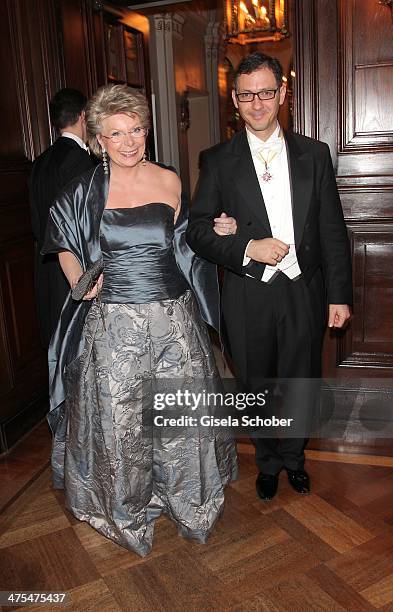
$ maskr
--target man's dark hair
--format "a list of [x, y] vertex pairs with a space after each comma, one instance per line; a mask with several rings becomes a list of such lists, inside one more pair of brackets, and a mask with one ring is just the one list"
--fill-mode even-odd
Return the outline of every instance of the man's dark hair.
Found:
[[238, 78], [242, 74], [250, 74], [253, 72], [262, 68], [268, 68], [273, 72], [278, 87], [281, 87], [282, 83], [283, 71], [281, 64], [277, 59], [259, 52], [253, 52], [242, 60], [238, 66], [234, 76], [234, 88], [236, 91]]
[[50, 116], [52, 123], [57, 130], [62, 130], [76, 123], [80, 115], [85, 108], [87, 103], [87, 98], [78, 90], [70, 88], [65, 88], [58, 91], [51, 100], [49, 106]]

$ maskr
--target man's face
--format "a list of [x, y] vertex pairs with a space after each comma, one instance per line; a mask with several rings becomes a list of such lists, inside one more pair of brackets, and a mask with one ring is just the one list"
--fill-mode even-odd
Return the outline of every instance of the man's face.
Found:
[[233, 103], [238, 110], [248, 129], [255, 135], [265, 141], [274, 131], [276, 127], [279, 108], [284, 103], [286, 87], [283, 83], [271, 100], [261, 100], [255, 95], [253, 102], [239, 102], [234, 93], [247, 92], [251, 92], [255, 93], [264, 90], [274, 90], [278, 87], [274, 73], [268, 68], [261, 68], [249, 74], [240, 74], [237, 81], [237, 90], [232, 92]]

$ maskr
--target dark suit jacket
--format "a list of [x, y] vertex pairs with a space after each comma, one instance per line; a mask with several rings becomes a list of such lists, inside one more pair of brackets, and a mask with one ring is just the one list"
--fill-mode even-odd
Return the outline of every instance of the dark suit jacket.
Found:
[[[223, 309], [227, 327], [239, 327], [241, 318], [245, 316], [244, 304], [247, 294], [247, 283], [256, 281], [244, 275], [248, 274], [260, 281], [266, 266], [253, 260], [243, 268], [243, 256], [249, 240], [272, 237], [271, 229], [247, 139], [246, 131], [242, 130], [229, 141], [215, 146], [203, 153], [200, 177], [190, 214], [187, 239], [192, 249], [200, 255], [224, 267], [223, 298]], [[298, 261], [304, 278], [307, 284], [318, 270], [322, 270], [328, 303], [352, 304], [351, 262], [349, 244], [328, 146], [321, 142], [296, 134], [285, 134], [289, 162], [295, 239]], [[213, 219], [223, 212], [236, 218], [238, 226], [237, 235], [219, 236], [213, 231]]]
[[47, 348], [53, 332], [57, 325], [62, 307], [69, 290], [69, 286], [60, 267], [57, 255], [43, 256], [40, 253], [44, 240], [49, 210], [57, 195], [70, 181], [94, 166], [94, 162], [86, 151], [81, 148], [74, 140], [66, 137], [60, 137], [55, 143], [39, 156], [33, 164], [30, 179], [30, 197], [32, 228], [37, 245], [36, 262], [36, 297], [42, 345]]

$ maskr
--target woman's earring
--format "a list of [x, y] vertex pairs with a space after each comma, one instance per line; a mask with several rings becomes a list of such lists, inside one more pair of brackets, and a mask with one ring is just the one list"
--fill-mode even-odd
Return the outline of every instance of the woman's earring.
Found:
[[143, 154], [141, 162], [143, 166], [146, 166], [147, 162], [147, 158], [146, 149]]
[[106, 151], [102, 146], [102, 159], [104, 171], [104, 174], [109, 174], [108, 165], [108, 160]]

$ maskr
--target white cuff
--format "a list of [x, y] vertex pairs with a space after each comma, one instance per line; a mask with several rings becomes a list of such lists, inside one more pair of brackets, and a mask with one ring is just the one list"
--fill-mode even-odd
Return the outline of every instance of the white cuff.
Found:
[[243, 267], [247, 265], [251, 260], [251, 258], [246, 255], [247, 251], [247, 250], [249, 246], [252, 241], [252, 239], [251, 239], [246, 246], [244, 253], [243, 262]]

